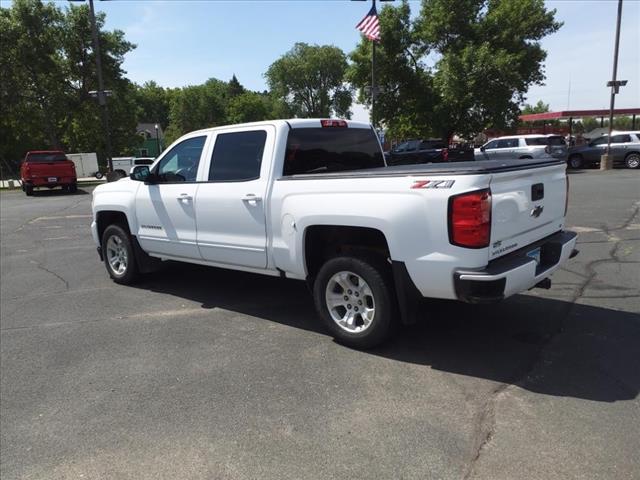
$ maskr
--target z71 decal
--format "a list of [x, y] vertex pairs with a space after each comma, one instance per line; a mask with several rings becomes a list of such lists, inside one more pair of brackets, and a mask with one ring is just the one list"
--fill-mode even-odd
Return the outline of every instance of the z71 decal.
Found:
[[414, 189], [446, 189], [451, 188], [454, 184], [456, 180], [422, 180], [418, 181], [415, 181], [411, 188]]

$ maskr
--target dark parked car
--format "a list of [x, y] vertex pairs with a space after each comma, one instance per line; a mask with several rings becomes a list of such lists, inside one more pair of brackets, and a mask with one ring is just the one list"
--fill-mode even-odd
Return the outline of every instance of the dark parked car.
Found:
[[437, 139], [429, 139], [427, 140], [413, 140], [401, 143], [387, 152], [385, 152], [385, 158], [388, 165], [401, 165], [446, 162], [469, 161], [474, 160], [474, 153], [472, 148], [463, 146], [458, 146], [454, 148], [449, 148], [445, 140]]
[[[640, 167], [640, 131], [618, 131], [612, 132], [611, 141], [611, 150], [610, 152], [613, 156], [614, 165], [624, 165], [628, 168], [636, 169]], [[608, 135], [604, 135], [593, 140], [589, 143], [585, 145], [570, 148], [568, 162], [570, 167], [576, 169], [596, 165], [600, 163], [600, 158], [606, 151], [608, 140]]]

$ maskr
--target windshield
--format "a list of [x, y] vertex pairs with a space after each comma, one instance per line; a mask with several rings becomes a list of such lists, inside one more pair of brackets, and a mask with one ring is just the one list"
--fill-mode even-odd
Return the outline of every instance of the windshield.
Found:
[[341, 171], [385, 167], [383, 156], [376, 136], [372, 129], [352, 128], [300, 128], [289, 130], [283, 175], [288, 175], [335, 172]]
[[67, 159], [63, 153], [59, 152], [49, 152], [47, 153], [31, 153], [27, 154], [25, 161], [32, 163], [44, 163], [60, 161], [66, 161]]

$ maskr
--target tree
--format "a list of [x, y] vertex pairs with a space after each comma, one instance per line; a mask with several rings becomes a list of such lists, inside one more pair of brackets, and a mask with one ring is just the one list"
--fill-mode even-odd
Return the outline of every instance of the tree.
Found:
[[149, 81], [140, 86], [136, 85], [136, 93], [137, 115], [139, 123], [157, 123], [161, 125], [163, 129], [166, 129], [169, 123], [169, 114], [171, 91], [160, 86], [154, 81]]
[[522, 115], [530, 114], [545, 113], [550, 111], [549, 104], [545, 104], [541, 99], [534, 105], [526, 104], [522, 107], [521, 112]]
[[230, 98], [236, 97], [244, 93], [245, 89], [240, 83], [234, 73], [232, 77], [228, 84], [228, 93]]
[[[558, 30], [562, 25], [554, 20], [555, 10], [546, 11], [543, 0], [423, 0], [420, 13], [415, 20], [411, 20], [408, 2], [404, 0], [399, 7], [385, 6], [380, 13], [381, 33], [377, 73], [381, 90], [377, 100], [377, 117], [392, 130], [412, 122], [416, 131], [425, 131], [447, 138], [456, 133], [470, 137], [488, 127], [506, 128], [514, 124], [520, 112], [519, 108], [529, 87], [544, 80], [542, 65], [546, 55], [539, 42], [543, 37]], [[353, 63], [350, 78], [360, 90], [361, 97], [368, 98], [365, 89], [369, 80], [363, 73], [370, 65], [370, 56], [366, 55], [370, 42], [364, 39], [351, 55]], [[403, 79], [393, 79], [398, 73]], [[401, 96], [408, 101], [397, 101]]]
[[265, 95], [260, 93], [245, 91], [245, 92], [231, 99], [229, 103], [228, 114], [229, 123], [241, 123], [259, 121], [278, 118], [277, 111], [277, 105], [278, 101], [273, 99], [269, 95]]
[[294, 47], [271, 65], [265, 75], [268, 84], [273, 94], [284, 102], [288, 107], [290, 114], [301, 117], [328, 117], [333, 115], [350, 118], [351, 114], [352, 94], [350, 90], [345, 84], [345, 74], [348, 66], [346, 56], [339, 48], [332, 46], [325, 46], [309, 45], [305, 43], [296, 43]]
[[[2, 31], [0, 49], [0, 97], [4, 112], [0, 119], [0, 130], [3, 140], [0, 146], [0, 157], [15, 161], [23, 155], [25, 150], [41, 148], [59, 148], [96, 151], [103, 157], [104, 139], [97, 103], [88, 92], [98, 89], [97, 84], [88, 5], [74, 6], [61, 10], [51, 3], [44, 4], [39, 0], [15, 0], [9, 9], [0, 8], [0, 31]], [[131, 83], [125, 77], [121, 67], [125, 54], [136, 47], [124, 39], [124, 33], [118, 30], [104, 31], [105, 14], [99, 13], [96, 18], [101, 43], [105, 88], [114, 92], [109, 102], [112, 117], [114, 154], [135, 142], [135, 108]]]

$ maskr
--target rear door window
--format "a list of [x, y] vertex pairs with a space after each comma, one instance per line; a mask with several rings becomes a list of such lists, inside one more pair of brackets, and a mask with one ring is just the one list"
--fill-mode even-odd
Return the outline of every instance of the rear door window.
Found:
[[498, 148], [513, 148], [518, 147], [518, 139], [500, 139], [502, 140], [498, 140]]
[[611, 143], [631, 143], [631, 136], [627, 134], [621, 134], [619, 135], [613, 135], [611, 138]]
[[601, 136], [603, 137], [596, 138], [592, 143], [592, 145], [600, 145], [607, 144], [607, 136]]
[[297, 128], [289, 131], [287, 142], [283, 175], [325, 173], [383, 167], [385, 165], [381, 150], [375, 133], [371, 129], [353, 128]]
[[525, 141], [528, 146], [545, 146], [549, 143], [546, 137], [534, 137], [532, 138], [525, 138]]
[[239, 182], [253, 180], [260, 177], [260, 171], [267, 135], [265, 130], [223, 133], [217, 134], [209, 174], [209, 181]]

